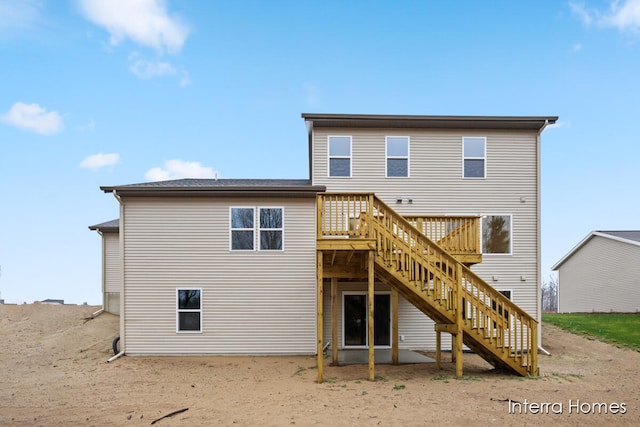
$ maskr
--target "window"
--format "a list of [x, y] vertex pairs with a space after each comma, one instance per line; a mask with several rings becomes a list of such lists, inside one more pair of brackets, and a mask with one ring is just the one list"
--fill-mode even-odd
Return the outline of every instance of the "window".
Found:
[[328, 136], [329, 168], [329, 177], [351, 177], [351, 136]]
[[511, 215], [486, 215], [482, 217], [481, 229], [482, 227], [482, 254], [511, 254], [512, 249], [511, 226]]
[[393, 136], [388, 136], [386, 139], [386, 177], [409, 177], [409, 137]]
[[231, 208], [231, 250], [254, 250], [254, 208]]
[[202, 322], [201, 289], [177, 289], [177, 332], [202, 332], [201, 326]]
[[463, 137], [463, 178], [486, 178], [486, 138], [482, 137]]
[[[265, 251], [282, 251], [284, 244], [283, 232], [284, 228], [283, 221], [283, 208], [277, 207], [232, 207], [230, 210], [230, 249], [233, 251], [252, 251], [256, 250]], [[256, 210], [258, 213], [257, 220], [255, 216]]]
[[283, 208], [260, 208], [260, 222], [259, 226], [260, 250], [283, 250]]

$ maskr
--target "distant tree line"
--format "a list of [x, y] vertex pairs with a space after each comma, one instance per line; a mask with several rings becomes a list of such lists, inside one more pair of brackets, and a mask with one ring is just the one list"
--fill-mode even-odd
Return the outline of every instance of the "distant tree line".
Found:
[[543, 281], [542, 288], [542, 312], [550, 312], [554, 313], [558, 311], [558, 279], [551, 274], [548, 281]]

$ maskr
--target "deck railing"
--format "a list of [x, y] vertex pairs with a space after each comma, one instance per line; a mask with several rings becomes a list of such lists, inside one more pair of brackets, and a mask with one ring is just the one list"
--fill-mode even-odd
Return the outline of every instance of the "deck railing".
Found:
[[[457, 318], [462, 318], [465, 343], [471, 347], [479, 345], [492, 356], [483, 356], [493, 362], [503, 362], [521, 374], [537, 375], [537, 321], [461, 263], [407, 220], [371, 193], [323, 193], [318, 195], [318, 238], [355, 238], [375, 240], [376, 264], [383, 268], [409, 291], [431, 304], [429, 309], [439, 317], [438, 321], [455, 323]], [[426, 221], [413, 218], [416, 223], [424, 225]], [[459, 306], [463, 315], [457, 316]]]
[[480, 253], [480, 216], [404, 216], [405, 219], [426, 236], [448, 252], [454, 254], [476, 254]]

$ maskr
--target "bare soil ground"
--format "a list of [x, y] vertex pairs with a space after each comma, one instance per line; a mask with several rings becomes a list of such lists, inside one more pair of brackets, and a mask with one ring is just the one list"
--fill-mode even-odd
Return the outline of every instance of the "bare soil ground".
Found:
[[[376, 365], [377, 381], [369, 382], [366, 364], [332, 368], [325, 362], [325, 384], [316, 384], [316, 357], [123, 357], [111, 363], [105, 361], [112, 355], [111, 343], [118, 330], [118, 317], [105, 313], [92, 320], [84, 320], [99, 307], [34, 305], [0, 306], [0, 426], [25, 425], [131, 426], [148, 425], [164, 415], [185, 408], [189, 410], [156, 422], [155, 426], [253, 426], [316, 425], [325, 426], [524, 425], [640, 425], [640, 353], [567, 333], [548, 325], [543, 325], [543, 345], [553, 356], [540, 356], [541, 376], [537, 379], [520, 378], [498, 373], [476, 355], [464, 354], [465, 379], [454, 380], [454, 366], [447, 362], [441, 371], [432, 364], [394, 366]], [[547, 409], [525, 406], [525, 402], [537, 404], [548, 403]]]

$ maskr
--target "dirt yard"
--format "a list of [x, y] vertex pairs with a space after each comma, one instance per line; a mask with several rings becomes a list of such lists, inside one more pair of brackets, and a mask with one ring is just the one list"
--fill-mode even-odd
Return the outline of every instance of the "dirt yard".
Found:
[[99, 307], [35, 305], [0, 306], [0, 426], [26, 425], [127, 426], [151, 425], [158, 418], [181, 409], [189, 409], [156, 422], [155, 426], [256, 426], [315, 425], [326, 426], [525, 425], [640, 425], [640, 353], [585, 339], [546, 325], [543, 329], [543, 345], [553, 356], [540, 356], [540, 379], [526, 379], [499, 374], [475, 355], [464, 354], [465, 379], [453, 379], [454, 366], [447, 362], [441, 371], [432, 364], [394, 366], [376, 365], [377, 381], [369, 382], [366, 364], [332, 368], [325, 362], [325, 384], [316, 384], [316, 357], [125, 357], [106, 363], [112, 354], [111, 343], [118, 330], [118, 318], [105, 313], [92, 320], [84, 320]]

